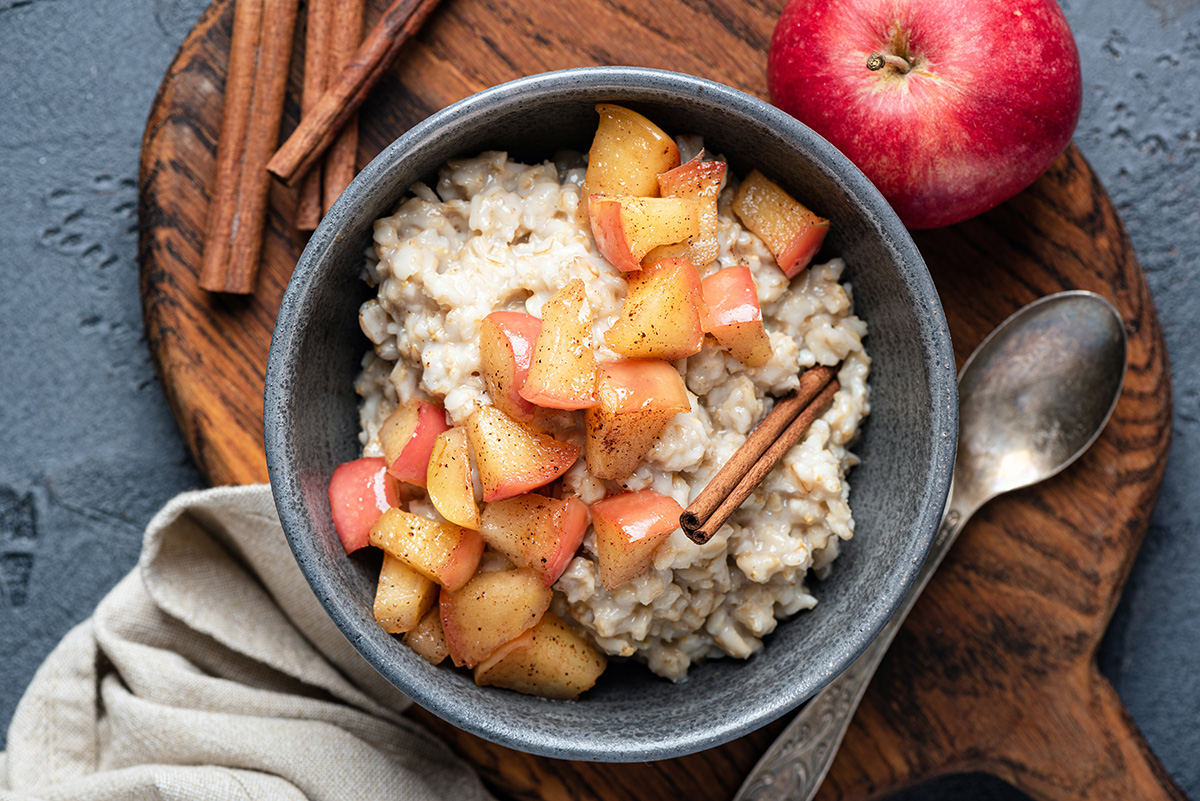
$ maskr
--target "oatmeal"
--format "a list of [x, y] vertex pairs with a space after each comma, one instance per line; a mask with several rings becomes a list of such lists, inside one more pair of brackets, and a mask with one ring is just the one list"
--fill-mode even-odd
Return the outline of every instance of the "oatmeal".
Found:
[[[677, 529], [658, 546], [645, 573], [609, 590], [603, 587], [598, 574], [596, 533], [591, 527], [555, 585], [551, 611], [584, 631], [608, 655], [639, 658], [659, 675], [680, 681], [693, 663], [724, 655], [745, 658], [758, 651], [779, 621], [817, 603], [805, 584], [809, 571], [822, 576], [854, 529], [846, 474], [857, 461], [849, 449], [869, 408], [866, 324], [855, 315], [840, 259], [814, 265], [789, 281], [762, 240], [748, 230], [731, 210], [736, 181], [730, 176], [717, 204], [715, 260], [697, 267], [702, 278], [728, 267], [745, 266], [754, 280], [770, 347], [769, 361], [749, 368], [707, 337], [699, 352], [672, 363], [683, 380], [691, 410], [674, 415], [633, 473], [619, 482], [594, 477], [581, 457], [561, 476], [561, 493], [591, 505], [620, 490], [653, 490], [686, 508], [780, 396], [795, 388], [804, 367], [841, 364], [833, 403], [708, 543], [698, 546]], [[443, 405], [450, 425], [463, 426], [478, 407], [492, 405], [481, 368], [480, 337], [484, 317], [500, 310], [542, 317], [543, 306], [574, 278], [582, 281], [592, 316], [591, 338], [599, 364], [619, 359], [604, 337], [621, 314], [628, 278], [601, 255], [586, 218], [583, 188], [587, 164], [571, 153], [538, 165], [519, 164], [498, 151], [449, 162], [433, 187], [418, 183], [392, 216], [377, 221], [364, 276], [379, 292], [361, 308], [360, 326], [374, 345], [357, 380], [364, 456], [381, 456], [380, 425], [398, 405], [418, 399]], [[584, 444], [583, 412], [539, 408], [534, 425], [565, 443]], [[434, 505], [419, 499], [409, 508], [439, 520]]]

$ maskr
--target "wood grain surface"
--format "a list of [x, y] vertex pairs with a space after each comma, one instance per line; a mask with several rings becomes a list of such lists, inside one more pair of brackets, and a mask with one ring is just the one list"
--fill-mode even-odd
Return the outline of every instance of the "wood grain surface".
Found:
[[[1120, 308], [1130, 336], [1130, 370], [1114, 418], [1093, 449], [1068, 471], [1043, 485], [993, 501], [971, 522], [910, 617], [871, 686], [820, 797], [867, 800], [948, 772], [984, 769], [1039, 799], [1181, 798], [1095, 664], [1095, 653], [1147, 525], [1164, 467], [1170, 425], [1171, 393], [1165, 348], [1146, 283], [1115, 209], [1074, 146], [1034, 186], [1003, 206], [969, 223], [915, 236], [942, 296], [959, 362], [1009, 313], [1041, 295], [1068, 288], [1097, 290]], [[257, 295], [246, 298], [207, 295], [196, 284], [213, 171], [233, 3], [217, 0], [189, 35], [164, 80], [145, 131], [140, 182], [141, 288], [148, 339], [165, 392], [198, 465], [214, 485], [265, 481], [261, 418], [263, 375], [274, 315], [304, 239], [292, 226], [296, 193], [274, 184]], [[541, 70], [596, 64], [632, 64], [691, 72], [765, 97], [764, 56], [782, 0], [665, 1], [581, 0], [568, 5], [547, 0], [446, 0], [376, 91], [360, 117], [360, 165], [425, 116], [479, 89]], [[670, 761], [624, 765], [573, 763], [519, 754], [484, 742], [417, 710], [415, 714], [452, 743], [501, 795], [532, 799], [729, 799], [782, 722], [720, 748]], [[284, 133], [294, 127], [300, 84], [299, 57], [293, 69]], [[368, 0], [367, 24], [379, 15], [385, 0]]]

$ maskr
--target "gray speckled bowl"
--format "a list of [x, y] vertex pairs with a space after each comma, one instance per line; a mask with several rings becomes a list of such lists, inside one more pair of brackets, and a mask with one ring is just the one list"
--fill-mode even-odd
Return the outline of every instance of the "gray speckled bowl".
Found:
[[[941, 305], [921, 257], [896, 216], [866, 178], [832, 146], [796, 120], [752, 96], [695, 77], [643, 69], [613, 67], [572, 70], [529, 77], [476, 94], [434, 115], [398, 139], [361, 173], [316, 231], [298, 264], [280, 308], [269, 358], [265, 402], [266, 451], [275, 500], [295, 557], [317, 596], [346, 637], [377, 670], [421, 705], [469, 732], [520, 750], [564, 758], [613, 761], [654, 760], [693, 752], [736, 738], [787, 712], [822, 687], [864, 648], [896, 607], [927, 552], [950, 484], [957, 429], [954, 360]], [[499, 148], [525, 159], [548, 158], [558, 147], [588, 148], [597, 120], [592, 107], [596, 101], [622, 102], [646, 114], [670, 133], [702, 133], [711, 152], [726, 154], [738, 176], [757, 165], [833, 224], [823, 253], [844, 256], [858, 312], [870, 325], [872, 412], [856, 450], [864, 462], [851, 475], [856, 537], [845, 545], [827, 580], [812, 583], [820, 604], [777, 627], [763, 652], [745, 662], [724, 658], [693, 668], [686, 683], [671, 684], [636, 664], [612, 664], [596, 688], [574, 703], [554, 702], [474, 685], [469, 672], [431, 666], [376, 625], [371, 614], [378, 557], [345, 555], [332, 527], [325, 488], [335, 465], [358, 456], [355, 378], [368, 342], [358, 329], [357, 307], [368, 295], [358, 276], [375, 219], [386, 215], [416, 180], [430, 180], [448, 158]]]

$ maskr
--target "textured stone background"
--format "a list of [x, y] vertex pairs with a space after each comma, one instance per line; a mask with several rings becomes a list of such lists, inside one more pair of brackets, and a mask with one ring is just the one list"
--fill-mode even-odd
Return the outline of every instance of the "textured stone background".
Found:
[[[70, 626], [88, 616], [96, 601], [135, 563], [142, 528], [159, 506], [175, 493], [201, 485], [155, 380], [141, 325], [135, 260], [137, 159], [142, 129], [154, 92], [175, 50], [204, 7], [207, 0], [0, 0], [0, 220], [0, 450], [0, 727], [4, 727], [38, 664]], [[1142, 551], [1102, 649], [1101, 664], [1169, 772], [1190, 796], [1200, 798], [1200, 498], [1196, 490], [1200, 459], [1200, 161], [1200, 0], [1072, 0], [1062, 3], [1078, 39], [1084, 71], [1084, 107], [1076, 139], [1118, 204], [1151, 284], [1168, 342], [1175, 384], [1175, 434], [1163, 490]], [[1022, 797], [999, 781], [980, 776], [951, 777], [903, 794], [904, 799]]]

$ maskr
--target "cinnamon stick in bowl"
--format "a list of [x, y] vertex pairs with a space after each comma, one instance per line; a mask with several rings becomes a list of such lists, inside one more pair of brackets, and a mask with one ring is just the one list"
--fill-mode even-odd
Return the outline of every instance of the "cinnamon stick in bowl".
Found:
[[801, 375], [799, 388], [779, 401], [755, 428], [731, 458], [686, 509], [680, 518], [681, 527], [690, 539], [699, 544], [707, 542], [807, 430], [814, 420], [827, 408], [839, 386], [834, 367], [817, 366], [807, 370]]

